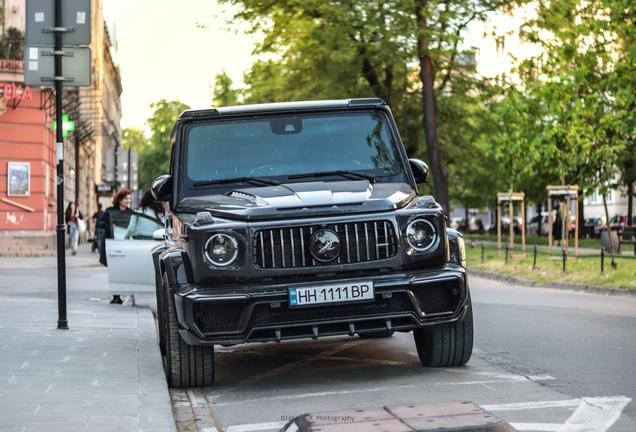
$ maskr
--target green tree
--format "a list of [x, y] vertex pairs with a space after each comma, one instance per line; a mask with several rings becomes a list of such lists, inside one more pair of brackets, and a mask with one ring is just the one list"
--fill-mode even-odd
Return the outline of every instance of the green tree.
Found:
[[143, 130], [133, 127], [129, 128], [122, 129], [123, 148], [127, 150], [137, 151], [138, 153], [142, 153], [149, 145], [149, 141], [146, 137]]
[[[276, 53], [278, 59], [257, 62], [247, 76], [249, 88], [247, 100], [260, 102], [305, 99], [318, 99], [373, 96], [382, 98], [394, 107], [408, 106], [411, 113], [419, 112], [421, 133], [409, 135], [421, 137], [424, 142], [432, 172], [436, 198], [447, 213], [449, 209], [448, 177], [438, 133], [437, 108], [439, 95], [451, 90], [457, 80], [474, 72], [474, 66], [464, 60], [470, 55], [459, 47], [469, 22], [483, 18], [488, 11], [512, 2], [504, 0], [355, 0], [337, 1], [291, 0], [268, 2], [257, 0], [222, 0], [223, 2], [242, 6], [242, 11], [235, 18], [249, 21], [255, 31], [263, 31], [266, 39], [256, 50], [257, 54]], [[418, 100], [420, 105], [416, 107], [410, 102]], [[419, 92], [420, 97], [410, 97]]]
[[[620, 89], [630, 78], [620, 65], [622, 54], [621, 42], [627, 37], [628, 27], [613, 22], [612, 15], [621, 9], [623, 0], [562, 0], [556, 3], [540, 0], [537, 8], [538, 18], [530, 24], [529, 38], [534, 42], [541, 44], [543, 51], [541, 55], [521, 63], [517, 71], [522, 82], [509, 86], [506, 100], [499, 102], [499, 118], [503, 131], [502, 138], [493, 142], [494, 154], [505, 160], [515, 181], [524, 182], [523, 177], [533, 173], [551, 181], [557, 179], [564, 184], [578, 184], [584, 195], [598, 190], [604, 198], [615, 185], [613, 180], [630, 132], [624, 125], [635, 114], [628, 108], [633, 101], [633, 94], [628, 95]], [[513, 163], [528, 160], [528, 166]], [[606, 219], [610, 219], [605, 202]], [[633, 64], [628, 70], [634, 74]]]
[[[139, 186], [141, 190], [150, 187], [155, 178], [159, 176], [170, 172], [170, 157], [172, 148], [172, 144], [170, 135], [172, 128], [178, 117], [183, 111], [191, 107], [177, 100], [171, 101], [161, 100], [149, 106], [154, 109], [153, 116], [147, 122], [151, 132], [151, 136], [146, 147], [139, 152]], [[136, 145], [141, 143], [134, 138], [139, 138], [136, 131], [130, 134], [130, 142]]]
[[221, 74], [216, 75], [212, 96], [213, 106], [217, 107], [224, 106], [232, 106], [238, 104], [239, 100], [239, 92], [231, 87], [233, 82], [224, 70]]

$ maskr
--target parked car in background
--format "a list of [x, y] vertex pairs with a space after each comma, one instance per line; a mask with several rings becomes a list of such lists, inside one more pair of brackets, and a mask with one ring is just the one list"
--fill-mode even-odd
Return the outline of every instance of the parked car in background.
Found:
[[[619, 214], [613, 216], [610, 220], [610, 230], [614, 231], [624, 227], [628, 226], [627, 221], [627, 213]], [[632, 215], [632, 224], [629, 226], [636, 226], [636, 215]]]
[[478, 234], [485, 234], [485, 229], [482, 218], [470, 217], [467, 224], [465, 219], [463, 219], [459, 222], [459, 226], [458, 230], [463, 233]]
[[584, 226], [584, 230], [583, 234], [585, 238], [601, 238], [601, 233], [605, 225], [606, 225], [604, 219], [598, 216], [593, 216], [595, 217], [590, 217], [586, 218]]
[[542, 212], [541, 214], [537, 214], [528, 222], [527, 227], [527, 235], [538, 236], [539, 234], [539, 229], [542, 236], [547, 236], [549, 232], [549, 228], [548, 223], [549, 220], [547, 212]]
[[[523, 226], [522, 218], [517, 216], [513, 218], [513, 230], [515, 235], [521, 234]], [[507, 235], [509, 231], [510, 218], [507, 216], [501, 216], [501, 226], [502, 234]], [[492, 232], [496, 234], [497, 232], [497, 228], [496, 223], [491, 229]]]

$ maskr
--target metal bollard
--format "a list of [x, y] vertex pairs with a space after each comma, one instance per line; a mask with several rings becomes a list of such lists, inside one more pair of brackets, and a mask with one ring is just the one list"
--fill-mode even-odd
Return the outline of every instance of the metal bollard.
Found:
[[484, 243], [482, 243], [481, 248], [481, 261], [483, 264], [484, 260], [485, 247]]
[[506, 242], [505, 249], [505, 264], [509, 263], [508, 262], [509, 246]]
[[537, 252], [537, 246], [535, 243], [533, 253], [533, 270], [537, 269], [536, 268]]
[[604, 262], [605, 250], [603, 246], [601, 249], [601, 275], [605, 274], [604, 273]]
[[566, 271], [566, 267], [567, 255], [565, 248], [563, 248], [562, 251], [563, 269], [563, 273], [567, 272]]

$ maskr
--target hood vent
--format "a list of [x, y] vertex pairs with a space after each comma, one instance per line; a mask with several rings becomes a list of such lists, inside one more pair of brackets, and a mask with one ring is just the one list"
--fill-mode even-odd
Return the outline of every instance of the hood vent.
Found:
[[257, 197], [251, 194], [245, 193], [246, 192], [235, 191], [231, 191], [228, 196], [237, 199], [248, 201], [255, 204], [257, 203]]

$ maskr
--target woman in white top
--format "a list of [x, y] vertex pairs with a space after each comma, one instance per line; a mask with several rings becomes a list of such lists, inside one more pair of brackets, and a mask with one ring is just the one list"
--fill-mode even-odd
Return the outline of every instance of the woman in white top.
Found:
[[[165, 208], [163, 203], [156, 201], [150, 189], [146, 189], [138, 205], [135, 210], [135, 212], [143, 214], [153, 219], [162, 224], [165, 213]], [[150, 231], [154, 231], [155, 224], [145, 218], [142, 218], [133, 216], [130, 221], [130, 223], [124, 236], [125, 239], [129, 239], [139, 233], [146, 233]]]

